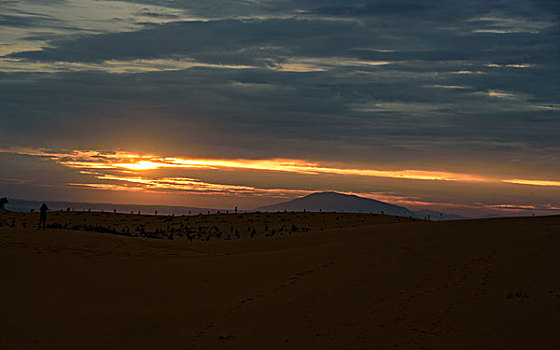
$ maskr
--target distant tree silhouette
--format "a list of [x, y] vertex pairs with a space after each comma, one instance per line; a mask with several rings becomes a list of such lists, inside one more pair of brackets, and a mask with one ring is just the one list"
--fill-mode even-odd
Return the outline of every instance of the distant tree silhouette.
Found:
[[4, 210], [5, 208], [5, 204], [8, 204], [9, 203], [7, 197], [6, 199], [5, 197], [0, 199], [0, 209]]
[[49, 210], [46, 204], [44, 202], [40, 208], [40, 213], [39, 224], [38, 229], [42, 228], [44, 230], [46, 225], [47, 217], [47, 211]]

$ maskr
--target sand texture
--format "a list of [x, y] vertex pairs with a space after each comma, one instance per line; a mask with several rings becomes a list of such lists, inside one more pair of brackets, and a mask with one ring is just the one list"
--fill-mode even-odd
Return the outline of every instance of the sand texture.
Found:
[[37, 213], [20, 214], [1, 212], [0, 217], [0, 260], [1, 276], [0, 349], [88, 349], [119, 348], [164, 349], [560, 349], [560, 217], [545, 217], [429, 222], [369, 214], [297, 213], [216, 215], [189, 217], [164, 217], [106, 213], [49, 212], [48, 230], [36, 230]]

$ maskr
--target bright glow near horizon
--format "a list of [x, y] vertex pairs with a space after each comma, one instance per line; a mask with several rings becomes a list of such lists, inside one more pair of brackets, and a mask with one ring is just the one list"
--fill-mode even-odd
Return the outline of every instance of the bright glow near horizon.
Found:
[[326, 174], [346, 175], [416, 180], [439, 181], [486, 182], [497, 182], [501, 180], [472, 174], [468, 174], [440, 171], [412, 170], [408, 169], [398, 170], [364, 169], [330, 167], [320, 165], [319, 163], [293, 159], [264, 159], [260, 160], [240, 159], [210, 159], [171, 157], [166, 157], [154, 155], [142, 155], [129, 152], [118, 152], [82, 151], [76, 150], [65, 153], [36, 150], [32, 151], [24, 150], [13, 150], [12, 153], [40, 156], [52, 159], [60, 164], [71, 168], [99, 170], [104, 169], [124, 169], [134, 171], [140, 171], [155, 170], [164, 168], [229, 169], [240, 169], [313, 175]]
[[[82, 176], [83, 181], [72, 181], [62, 185], [77, 188], [125, 193], [175, 194], [179, 193], [228, 197], [278, 198], [289, 199], [315, 192], [304, 183], [327, 176], [344, 177], [349, 184], [361, 178], [384, 179], [405, 183], [415, 181], [442, 186], [436, 184], [453, 183], [471, 185], [479, 184], [489, 186], [510, 185], [522, 189], [527, 186], [536, 187], [560, 187], [560, 181], [528, 179], [505, 179], [483, 175], [453, 172], [416, 169], [393, 170], [328, 166], [321, 163], [295, 159], [227, 159], [172, 157], [153, 154], [140, 154], [126, 151], [110, 152], [91, 150], [56, 151], [40, 149], [1, 150], [0, 152], [47, 159]], [[551, 205], [538, 207], [530, 204], [483, 204], [443, 202], [388, 193], [380, 193], [341, 191], [404, 206], [429, 207], [436, 205], [451, 208], [487, 208], [504, 212], [517, 212], [525, 210], [558, 210], [557, 206]], [[192, 171], [205, 171], [218, 174], [245, 171], [255, 172], [260, 178], [265, 179], [273, 174], [290, 174], [302, 176], [306, 179], [299, 188], [291, 183], [282, 182], [265, 186], [244, 185], [229, 181], [210, 181], [192, 177]], [[333, 190], [323, 187], [318, 190]]]

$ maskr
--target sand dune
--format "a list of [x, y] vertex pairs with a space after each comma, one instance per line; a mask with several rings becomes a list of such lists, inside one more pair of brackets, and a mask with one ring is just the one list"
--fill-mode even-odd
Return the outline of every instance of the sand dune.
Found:
[[[136, 235], [135, 223], [143, 223], [146, 232], [161, 228], [161, 238], [169, 238], [167, 227], [179, 227], [217, 226], [223, 232], [244, 229], [240, 239], [190, 239], [175, 232], [173, 240], [126, 236], [83, 230], [57, 229], [35, 230], [35, 214], [0, 214], [0, 254], [3, 283], [0, 293], [3, 304], [0, 316], [0, 347], [5, 349], [62, 348], [100, 348], [239, 349], [256, 348], [279, 349], [556, 349], [560, 348], [560, 274], [560, 217], [515, 218], [446, 222], [428, 222], [365, 214], [292, 213], [227, 215], [200, 217], [163, 217], [92, 213], [49, 213], [49, 224], [86, 227], [113, 227], [117, 233], [126, 226]], [[266, 224], [277, 233], [273, 236], [264, 236]], [[253, 225], [257, 234], [251, 239], [247, 226]]]

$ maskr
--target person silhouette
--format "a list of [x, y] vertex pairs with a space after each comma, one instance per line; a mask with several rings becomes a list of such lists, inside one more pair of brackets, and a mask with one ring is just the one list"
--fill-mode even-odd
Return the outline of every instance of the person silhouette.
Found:
[[48, 208], [46, 204], [44, 202], [40, 208], [40, 214], [38, 230], [39, 228], [40, 230], [41, 226], [44, 231], [46, 224], [47, 218], [47, 214]]
[[5, 204], [8, 204], [9, 203], [6, 197], [0, 199], [0, 210], [4, 210], [5, 208]]

